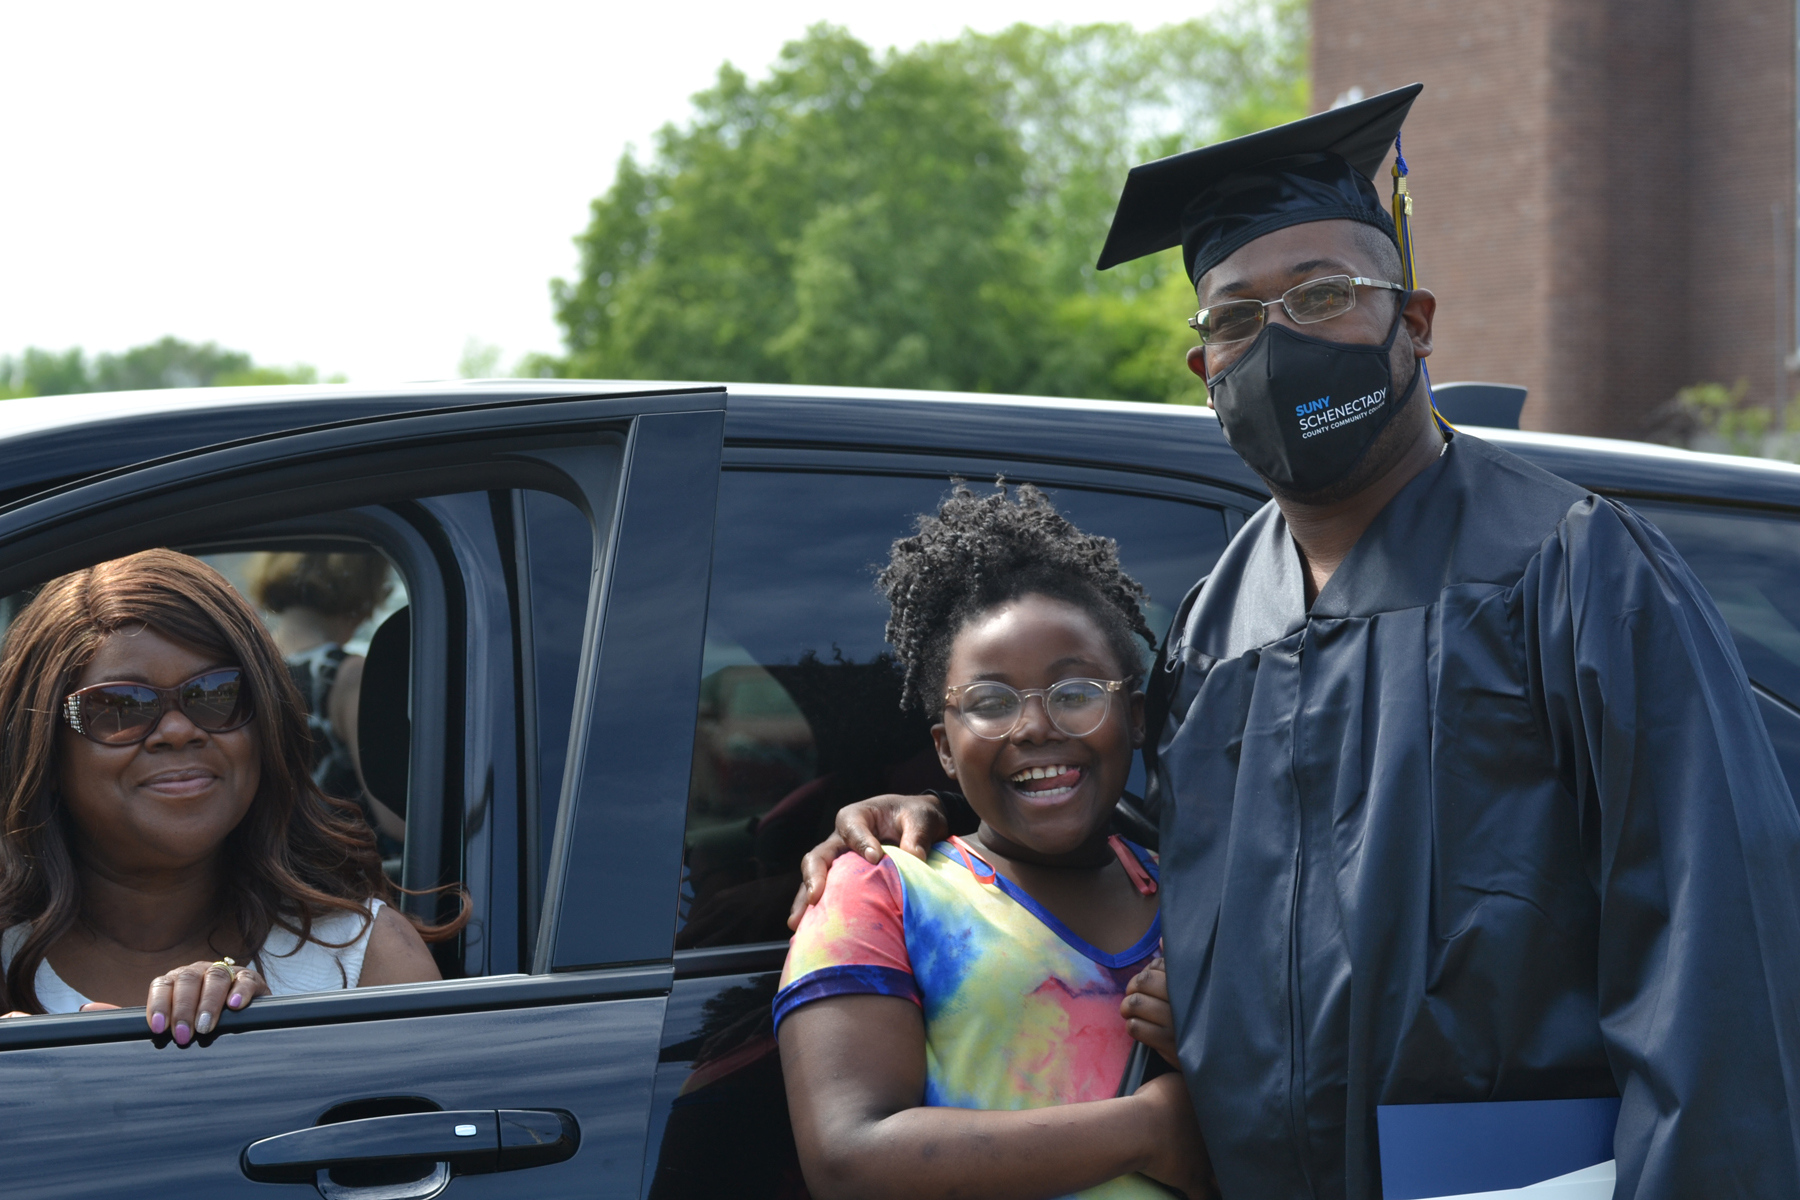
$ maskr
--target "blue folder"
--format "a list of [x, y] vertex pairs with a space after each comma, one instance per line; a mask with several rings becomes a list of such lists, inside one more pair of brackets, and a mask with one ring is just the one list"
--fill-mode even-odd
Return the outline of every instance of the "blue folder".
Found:
[[1612, 1160], [1613, 1138], [1620, 1102], [1618, 1098], [1379, 1106], [1377, 1113], [1384, 1200], [1415, 1200], [1524, 1187]]

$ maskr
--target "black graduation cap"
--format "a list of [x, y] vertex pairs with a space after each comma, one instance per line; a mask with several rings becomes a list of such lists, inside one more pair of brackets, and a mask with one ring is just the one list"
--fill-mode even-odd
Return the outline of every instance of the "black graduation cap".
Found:
[[1263, 131], [1136, 166], [1129, 174], [1097, 266], [1101, 270], [1181, 244], [1190, 280], [1195, 280], [1251, 240], [1279, 228], [1326, 219], [1352, 219], [1377, 227], [1399, 243], [1394, 223], [1378, 196], [1372, 181], [1423, 86], [1417, 83]]

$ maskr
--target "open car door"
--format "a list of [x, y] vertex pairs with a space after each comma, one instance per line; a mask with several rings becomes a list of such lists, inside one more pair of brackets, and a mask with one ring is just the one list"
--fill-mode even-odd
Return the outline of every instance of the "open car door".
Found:
[[721, 389], [501, 403], [374, 417], [242, 441], [114, 471], [0, 508], [0, 595], [22, 597], [55, 575], [153, 546], [191, 548], [362, 543], [386, 557], [405, 582], [410, 624], [401, 646], [404, 747], [386, 746], [406, 794], [405, 850], [394, 869], [413, 892], [402, 905], [429, 920], [446, 912], [439, 885], [460, 884], [475, 907], [462, 937], [435, 950], [445, 981], [262, 999], [186, 1049], [147, 1032], [142, 1009], [0, 1020], [0, 1134], [8, 1195], [95, 1197], [166, 1195], [418, 1200], [434, 1195], [551, 1197], [636, 1194], [671, 966], [686, 799], [700, 675], [724, 401]]

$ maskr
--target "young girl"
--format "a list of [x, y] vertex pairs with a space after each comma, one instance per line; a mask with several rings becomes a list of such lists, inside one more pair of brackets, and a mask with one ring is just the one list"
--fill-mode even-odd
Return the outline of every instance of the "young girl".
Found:
[[1031, 486], [979, 498], [962, 486], [913, 536], [896, 542], [880, 581], [893, 609], [887, 633], [905, 668], [905, 698], [939, 718], [932, 731], [941, 761], [982, 821], [976, 834], [939, 843], [925, 861], [892, 851], [877, 864], [846, 854], [833, 863], [825, 895], [798, 926], [774, 1006], [794, 1132], [807, 1183], [815, 1197], [1166, 1197], [1153, 1178], [1196, 1198], [1211, 1194], [1210, 1169], [1180, 1072], [1165, 1074], [1120, 1097], [1134, 1038], [1174, 1053], [1160, 961], [1154, 858], [1106, 831], [1144, 730], [1137, 636], [1151, 640], [1140, 610], [1144, 590], [1121, 571], [1112, 541], [1079, 533]]

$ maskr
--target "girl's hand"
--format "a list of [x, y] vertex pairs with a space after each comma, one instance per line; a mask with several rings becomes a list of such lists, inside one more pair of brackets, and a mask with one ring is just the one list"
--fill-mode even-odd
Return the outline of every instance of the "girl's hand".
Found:
[[269, 994], [270, 988], [254, 968], [202, 961], [190, 964], [159, 976], [151, 982], [146, 1007], [146, 1019], [152, 1033], [158, 1035], [172, 1029], [176, 1045], [185, 1046], [196, 1036], [212, 1032], [227, 1009], [238, 1010], [248, 1007], [257, 995]]
[[1172, 1009], [1169, 999], [1165, 962], [1161, 956], [1153, 959], [1127, 984], [1127, 993], [1120, 1006], [1121, 1015], [1126, 1019], [1131, 1036], [1158, 1053], [1167, 1063], [1179, 1069]]
[[1149, 1080], [1135, 1093], [1133, 1099], [1143, 1104], [1154, 1155], [1142, 1172], [1151, 1178], [1177, 1190], [1190, 1200], [1217, 1200], [1217, 1184], [1183, 1077], [1178, 1071]]
[[[79, 1006], [78, 1012], [88, 1012], [116, 1010], [121, 1007], [107, 1002], [91, 1001]], [[22, 1017], [34, 1015], [20, 1010], [15, 1010], [0, 1015], [0, 1019]]]

